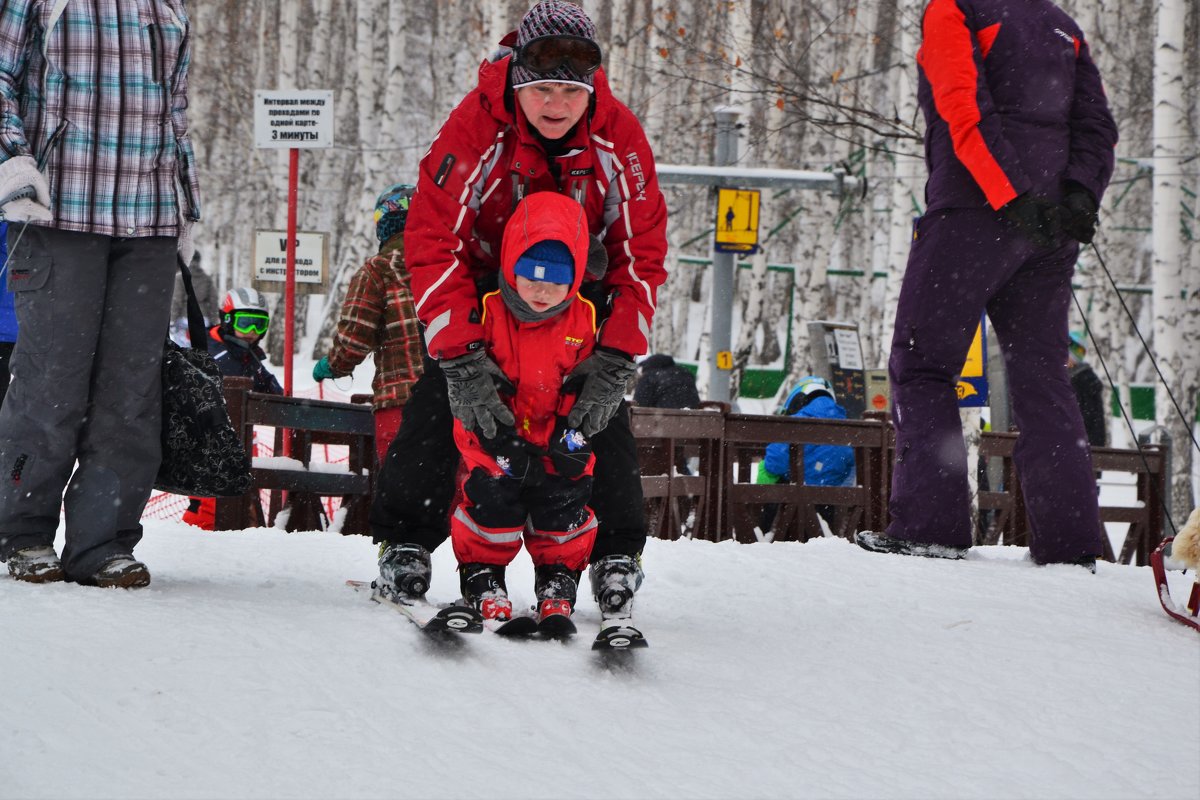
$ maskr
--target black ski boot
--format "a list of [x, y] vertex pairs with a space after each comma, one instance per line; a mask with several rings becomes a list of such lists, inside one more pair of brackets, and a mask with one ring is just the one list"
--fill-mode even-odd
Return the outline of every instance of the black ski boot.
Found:
[[633, 601], [635, 593], [642, 583], [643, 575], [639, 557], [622, 554], [613, 554], [601, 558], [593, 562], [589, 568], [589, 577], [593, 595], [599, 606], [604, 620], [627, 620], [632, 618]]
[[513, 606], [507, 595], [505, 580], [505, 566], [476, 563], [460, 564], [460, 585], [464, 603], [480, 612], [483, 619], [507, 620], [513, 617]]
[[570, 619], [576, 601], [578, 584], [580, 573], [569, 569], [561, 564], [540, 565], [535, 568], [535, 592], [537, 600], [537, 612], [539, 632], [547, 636], [558, 638], [571, 635], [576, 632], [575, 625]]
[[376, 587], [381, 594], [396, 602], [415, 601], [423, 601], [430, 584], [432, 574], [430, 553], [418, 544], [391, 544], [383, 543], [380, 547], [378, 560], [380, 575], [376, 582]]

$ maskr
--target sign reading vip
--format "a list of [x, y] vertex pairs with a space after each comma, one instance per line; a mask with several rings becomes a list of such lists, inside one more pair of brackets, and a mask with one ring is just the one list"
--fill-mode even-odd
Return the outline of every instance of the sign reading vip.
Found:
[[755, 253], [758, 249], [758, 238], [760, 191], [720, 188], [718, 192], [717, 214], [714, 245], [717, 252]]
[[[328, 248], [328, 235], [320, 232], [297, 232], [295, 251], [295, 281], [298, 290], [302, 287], [310, 293], [322, 293], [327, 280]], [[261, 230], [255, 233], [253, 260], [255, 283], [286, 281], [286, 262], [287, 234], [283, 231]]]
[[277, 91], [255, 90], [255, 146], [259, 148], [329, 148], [333, 143], [334, 102], [332, 90], [289, 90]]
[[960, 408], [988, 406], [988, 387], [986, 373], [986, 316], [984, 316], [977, 328], [962, 371], [957, 382], [956, 390]]

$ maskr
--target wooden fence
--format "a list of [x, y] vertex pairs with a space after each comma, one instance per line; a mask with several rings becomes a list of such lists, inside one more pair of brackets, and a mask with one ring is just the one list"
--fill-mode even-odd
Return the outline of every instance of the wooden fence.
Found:
[[[881, 530], [886, 526], [895, 435], [888, 419], [878, 414], [863, 420], [816, 420], [731, 413], [727, 405], [713, 403], [693, 411], [633, 407], [630, 420], [637, 444], [649, 533], [668, 540], [683, 536], [714, 541], [731, 538], [741, 541], [804, 541], [824, 534], [815, 508], [824, 506], [831, 533], [851, 540], [857, 530]], [[252, 490], [240, 498], [221, 498], [217, 504], [217, 529], [238, 529], [274, 522], [287, 494], [289, 511], [287, 530], [309, 530], [325, 527], [319, 497], [340, 496], [345, 512], [341, 532], [369, 534], [367, 519], [373, 485], [373, 422], [368, 405], [266, 395], [248, 391], [248, 379], [226, 378], [226, 395], [232, 420], [249, 447], [255, 425], [276, 426], [278, 445], [287, 429], [293, 462], [255, 463]], [[1101, 520], [1130, 524], [1120, 553], [1113, 553], [1105, 536], [1105, 559], [1144, 565], [1163, 537], [1166, 448], [1152, 445], [1139, 450], [1093, 448], [1095, 469], [1127, 472], [1135, 475], [1136, 505], [1100, 507]], [[1001, 461], [1001, 485], [979, 492], [979, 508], [991, 520], [977, 537], [980, 544], [1028, 545], [1029, 533], [1020, 486], [1012, 456], [1017, 434], [984, 432], [980, 444], [980, 456]], [[791, 475], [804, 475], [803, 453], [805, 444], [847, 445], [855, 449], [856, 474], [853, 486], [825, 487], [799, 483], [755, 484], [755, 468], [770, 442], [791, 443]], [[309, 470], [312, 446], [321, 442], [349, 446], [350, 458], [343, 472]], [[762, 531], [763, 511], [768, 504], [777, 507], [770, 530]], [[271, 490], [267, 512], [259, 505], [260, 490]]]
[[[632, 424], [639, 451], [651, 535], [667, 538], [686, 536], [714, 541], [731, 538], [741, 541], [804, 541], [823, 534], [815, 509], [817, 505], [832, 507], [830, 527], [834, 534], [851, 540], [857, 530], [881, 530], [887, 525], [894, 432], [886, 417], [847, 421], [735, 414], [719, 409], [685, 411], [633, 408]], [[1101, 521], [1130, 524], [1121, 552], [1115, 554], [1104, 537], [1105, 559], [1145, 565], [1163, 535], [1167, 453], [1163, 446], [1148, 446], [1139, 451], [1110, 448], [1093, 448], [1094, 468], [1134, 474], [1137, 504], [1130, 506], [1101, 505]], [[980, 456], [1001, 461], [1002, 484], [979, 493], [979, 507], [991, 521], [977, 536], [978, 543], [1028, 546], [1029, 532], [1019, 481], [1012, 455], [1018, 433], [982, 433]], [[754, 484], [754, 467], [771, 441], [799, 445], [791, 449], [791, 475], [803, 475], [803, 444], [839, 444], [855, 448], [856, 476], [853, 487], [827, 487], [798, 484]], [[762, 509], [770, 503], [778, 507], [770, 532], [762, 530]], [[681, 475], [681, 466], [688, 466], [689, 475]]]

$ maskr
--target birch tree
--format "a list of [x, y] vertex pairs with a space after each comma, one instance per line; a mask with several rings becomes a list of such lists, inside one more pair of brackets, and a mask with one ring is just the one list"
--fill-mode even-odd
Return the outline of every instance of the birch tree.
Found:
[[1157, 28], [1154, 67], [1153, 282], [1155, 351], [1165, 384], [1156, 394], [1156, 421], [1166, 427], [1175, 446], [1170, 508], [1175, 519], [1185, 519], [1192, 506], [1191, 461], [1192, 421], [1196, 416], [1195, 398], [1200, 387], [1200, 370], [1197, 363], [1200, 341], [1184, 342], [1184, 335], [1191, 332], [1184, 319], [1187, 282], [1184, 276], [1185, 254], [1181, 221], [1183, 195], [1181, 177], [1185, 140], [1181, 135], [1189, 128], [1184, 104], [1183, 41], [1186, 19], [1184, 0], [1157, 0]]
[[897, 122], [910, 126], [914, 136], [907, 139], [897, 139], [891, 148], [892, 162], [892, 175], [889, 188], [891, 214], [889, 218], [887, 276], [877, 363], [886, 363], [895, 319], [896, 306], [912, 240], [912, 220], [923, 212], [921, 188], [924, 182], [925, 168], [923, 157], [916, 140], [918, 123], [916, 53], [920, 40], [920, 23], [924, 0], [899, 0], [897, 31], [899, 57], [903, 65], [893, 71], [893, 99]]

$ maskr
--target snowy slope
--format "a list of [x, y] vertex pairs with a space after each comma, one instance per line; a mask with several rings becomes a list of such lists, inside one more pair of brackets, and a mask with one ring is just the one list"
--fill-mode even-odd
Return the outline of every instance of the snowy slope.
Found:
[[[959, 563], [869, 554], [841, 540], [750, 545], [650, 541], [637, 613], [652, 645], [624, 664], [604, 665], [581, 638], [567, 644], [474, 637], [452, 653], [433, 648], [401, 616], [344, 587], [345, 578], [373, 576], [374, 548], [364, 538], [262, 529], [213, 535], [172, 522], [151, 521], [138, 552], [155, 574], [151, 588], [133, 592], [0, 581], [4, 626], [0, 731], [0, 798], [178, 797], [601, 798], [1193, 798], [1200, 796], [1200, 636], [1161, 614], [1148, 569], [1101, 564], [1097, 576], [1075, 567], [1034, 568], [1015, 548], [981, 548]], [[436, 552], [433, 597], [448, 600], [456, 591], [452, 553]], [[508, 581], [518, 602], [532, 602], [532, 567], [522, 554]], [[578, 614], [583, 631], [594, 630], [597, 616], [589, 600]]]

